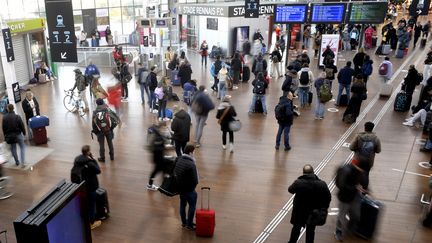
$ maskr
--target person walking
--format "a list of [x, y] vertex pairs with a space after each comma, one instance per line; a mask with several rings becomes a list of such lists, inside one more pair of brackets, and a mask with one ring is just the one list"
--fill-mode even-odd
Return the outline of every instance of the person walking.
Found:
[[[99, 77], [100, 76], [100, 72], [98, 68], [95, 64], [93, 64], [92, 60], [89, 60], [89, 64], [86, 68], [84, 74], [84, 75], [86, 78], [87, 84], [91, 86], [93, 80], [95, 76]], [[91, 94], [91, 90], [90, 93], [90, 98], [92, 97]]]
[[153, 184], [155, 177], [159, 172], [165, 172], [165, 162], [164, 158], [165, 150], [165, 138], [160, 130], [161, 127], [166, 125], [164, 121], [159, 121], [158, 123], [150, 127], [149, 130], [150, 135], [149, 144], [151, 151], [153, 155], [153, 159], [154, 167], [150, 175], [149, 180], [147, 185], [147, 189], [155, 191], [159, 188]]
[[422, 77], [417, 70], [414, 65], [410, 65], [409, 67], [407, 76], [404, 79], [401, 90], [404, 90], [407, 96], [407, 102], [406, 106], [411, 108], [412, 97], [414, 92], [417, 85], [419, 85], [422, 80]]
[[196, 145], [195, 145], [198, 149], [201, 145], [201, 138], [203, 133], [203, 129], [206, 123], [206, 121], [208, 117], [208, 113], [215, 108], [215, 107], [212, 101], [208, 95], [205, 91], [205, 86], [201, 85], [198, 90], [194, 96], [192, 103], [192, 110], [195, 114], [196, 120], [195, 135]]
[[240, 80], [240, 76], [242, 68], [242, 63], [240, 59], [240, 54], [237, 52], [236, 52], [233, 57], [231, 61], [230, 66], [232, 71], [233, 79], [233, 89], [238, 89], [238, 85]]
[[322, 55], [323, 59], [324, 57], [322, 64], [325, 66], [329, 64], [330, 62], [330, 60], [334, 60], [335, 56], [334, 52], [332, 51], [330, 46], [328, 44], [325, 50]]
[[283, 91], [283, 96], [285, 96], [290, 92], [294, 93], [298, 88], [299, 83], [298, 81], [297, 72], [293, 69], [290, 70], [289, 69], [285, 75], [285, 79], [281, 87], [282, 93]]
[[314, 58], [317, 59], [318, 57], [319, 50], [321, 46], [322, 35], [320, 31], [318, 31], [315, 33], [313, 45], [314, 53]]
[[418, 40], [420, 37], [422, 33], [422, 26], [419, 21], [415, 26], [414, 29], [414, 35], [413, 48], [415, 48]]
[[128, 84], [132, 77], [129, 71], [129, 66], [127, 62], [122, 62], [121, 67], [120, 74], [120, 78], [122, 90], [122, 102], [127, 102], [128, 100], [128, 93], [129, 95], [128, 88]]
[[237, 114], [235, 110], [234, 106], [231, 105], [229, 96], [224, 96], [221, 103], [219, 105], [217, 109], [216, 119], [218, 119], [218, 125], [219, 123], [221, 128], [222, 134], [222, 147], [225, 151], [226, 147], [227, 141], [226, 142], [227, 132], [229, 135], [229, 147], [230, 153], [234, 153], [234, 133], [230, 128], [229, 123], [230, 125], [230, 122], [234, 121]]
[[185, 83], [190, 81], [191, 80], [192, 72], [191, 65], [188, 60], [185, 59], [184, 61], [180, 62], [179, 70], [178, 72], [178, 76], [180, 79], [181, 87], [183, 88]]
[[[195, 148], [193, 144], [187, 144], [184, 151], [184, 154], [179, 157], [175, 165], [174, 172], [176, 175], [177, 182], [180, 199], [180, 215], [182, 223], [182, 227], [191, 230], [195, 230], [194, 218], [197, 200], [197, 194], [195, 189], [199, 182], [195, 159], [193, 155]], [[186, 214], [186, 206], [189, 206], [188, 211]]]
[[218, 82], [217, 95], [217, 99], [223, 99], [224, 96], [225, 98], [227, 87], [227, 81], [225, 81], [229, 78], [228, 75], [228, 71], [225, 65], [222, 65], [222, 67], [218, 73]]
[[255, 105], [258, 99], [259, 100], [260, 100], [262, 104], [263, 114], [267, 115], [266, 101], [265, 96], [267, 87], [268, 89], [268, 84], [265, 79], [263, 73], [258, 73], [258, 75], [256, 79], [252, 82], [253, 87], [253, 95], [252, 102], [249, 109], [249, 113], [251, 113], [255, 112]]
[[255, 77], [256, 78], [260, 72], [264, 74], [265, 72], [266, 74], [267, 66], [267, 61], [266, 61], [261, 53], [259, 53], [257, 57], [254, 59], [252, 67], [252, 73], [254, 73]]
[[275, 108], [275, 116], [279, 126], [276, 138], [276, 142], [275, 149], [279, 150], [282, 133], [284, 133], [284, 150], [288, 152], [291, 148], [289, 141], [289, 135], [290, 129], [293, 123], [294, 109], [292, 99], [293, 101], [293, 95], [290, 91], [286, 94], [288, 95], [284, 95], [279, 98], [279, 102]]
[[82, 74], [81, 70], [77, 68], [77, 69], [74, 70], [75, 74], [75, 82], [74, 86], [69, 90], [73, 92], [76, 87], [78, 91], [78, 95], [84, 102], [85, 106], [84, 110], [85, 112], [89, 111], [89, 105], [87, 99], [85, 89], [86, 91], [87, 84], [85, 76]]
[[201, 45], [200, 48], [200, 54], [202, 58], [201, 59], [201, 65], [203, 66], [205, 62], [205, 67], [207, 67], [207, 63], [208, 51], [209, 48], [207, 43], [206, 40], [204, 40]]
[[149, 76], [149, 72], [147, 68], [141, 63], [139, 64], [140, 68], [138, 70], [138, 83], [140, 87], [141, 101], [143, 102], [140, 104], [144, 105], [145, 103], [145, 99], [144, 94], [146, 94], [148, 99], [148, 104], [150, 107], [151, 97], [148, 85], [147, 84], [147, 79]]
[[[93, 156], [89, 145], [84, 145], [81, 150], [81, 155], [77, 156], [74, 160], [74, 167], [72, 170], [72, 174], [74, 172], [74, 168], [78, 168], [81, 173], [78, 175], [82, 180], [86, 182], [85, 185], [87, 194], [87, 198], [89, 214], [89, 218], [91, 229], [93, 229], [100, 226], [102, 222], [96, 219], [96, 191], [99, 187], [99, 183], [98, 180], [97, 175], [101, 173], [100, 168]], [[78, 181], [72, 181], [75, 183], [81, 183]]]
[[98, 159], [99, 162], [105, 162], [105, 148], [104, 144], [106, 139], [108, 146], [109, 150], [110, 160], [114, 160], [114, 149], [112, 141], [114, 137], [113, 129], [121, 123], [120, 119], [115, 112], [114, 112], [104, 103], [103, 99], [98, 98], [96, 101], [97, 107], [93, 113], [92, 122], [92, 131], [97, 137], [98, 142], [100, 147], [99, 152], [100, 157]]
[[324, 66], [324, 70], [326, 75], [326, 79], [330, 81], [332, 83], [334, 79], [335, 81], [336, 74], [338, 71], [338, 70], [334, 62], [334, 59], [329, 59], [331, 60], [328, 60], [326, 65]]
[[354, 79], [353, 83], [351, 87], [351, 92], [352, 94], [350, 99], [349, 100], [348, 105], [343, 115], [343, 121], [347, 123], [351, 123], [355, 122], [357, 117], [359, 116], [362, 102], [362, 101], [367, 99], [366, 87], [363, 81], [363, 78], [361, 74], [358, 74]]
[[355, 72], [355, 75], [363, 73], [362, 72], [362, 70], [361, 70], [363, 66], [365, 57], [366, 55], [363, 47], [360, 47], [355, 55], [353, 59], [354, 68]]
[[216, 58], [216, 60], [212, 65], [210, 71], [214, 79], [214, 82], [211, 88], [213, 90], [217, 92], [218, 90], [219, 77], [218, 76], [219, 73], [222, 68], [223, 64], [221, 60], [219, 54]]
[[[21, 163], [21, 167], [24, 168], [26, 163], [25, 158], [25, 148], [24, 137], [26, 133], [23, 122], [20, 116], [14, 113], [15, 108], [13, 104], [7, 104], [7, 113], [3, 115], [2, 126], [4, 137], [6, 143], [11, 145], [11, 152], [13, 157], [15, 161], [16, 166], [19, 166]], [[20, 156], [21, 160], [19, 160], [17, 152], [17, 146], [16, 148], [17, 142], [20, 148]]]
[[365, 172], [361, 182], [361, 184], [364, 190], [368, 190], [369, 180], [369, 173], [372, 168], [374, 164], [375, 154], [381, 152], [381, 144], [380, 140], [373, 131], [375, 124], [372, 122], [366, 122], [364, 126], [365, 131], [358, 134], [356, 136], [352, 141], [349, 147], [351, 151], [354, 151], [354, 155], [353, 159], [365, 164], [365, 169], [364, 167]]
[[30, 127], [29, 126], [29, 119], [33, 117], [38, 116], [40, 115], [39, 104], [33, 93], [32, 94], [31, 90], [27, 90], [26, 93], [25, 98], [22, 102], [22, 108], [24, 112], [26, 118], [25, 123], [27, 124], [28, 130], [28, 138], [32, 140], [32, 131]]
[[296, 243], [300, 235], [301, 228], [306, 227], [306, 243], [313, 243], [314, 241], [315, 231], [316, 225], [308, 223], [308, 219], [314, 209], [328, 209], [331, 199], [331, 194], [326, 183], [318, 178], [315, 174], [312, 165], [306, 164], [303, 168], [303, 175], [299, 177], [288, 187], [288, 192], [295, 194], [291, 219], [290, 221], [293, 226], [288, 243]]
[[365, 55], [363, 64], [361, 69], [363, 77], [363, 80], [367, 89], [367, 82], [370, 75], [372, 74], [373, 70], [373, 62], [370, 57], [369, 55]]
[[91, 85], [91, 91], [92, 95], [98, 99], [104, 99], [108, 97], [108, 93], [105, 90], [101, 85], [99, 81], [99, 77], [95, 77]]
[[384, 84], [388, 82], [391, 78], [393, 74], [393, 66], [391, 62], [390, 63], [390, 58], [386, 56], [384, 61], [379, 65], [379, 70], [378, 70], [380, 77], [381, 77]]
[[339, 87], [337, 99], [336, 103], [337, 107], [340, 103], [340, 98], [342, 94], [344, 89], [347, 96], [347, 100], [349, 101], [350, 97], [350, 89], [352, 81], [354, 74], [354, 70], [351, 66], [351, 61], [348, 61], [345, 67], [340, 70], [337, 77], [338, 79]]
[[[276, 78], [282, 77], [281, 73], [279, 69], [280, 62], [282, 61], [282, 56], [280, 52], [279, 47], [276, 45], [273, 51], [270, 55], [270, 58], [272, 62], [272, 76]], [[276, 74], [277, 72], [277, 76]]]
[[179, 108], [178, 106], [174, 106], [173, 111], [174, 109], [174, 116], [173, 120], [171, 124], [171, 129], [173, 132], [172, 138], [174, 141], [175, 149], [177, 156], [181, 156], [184, 152], [187, 143], [189, 142], [190, 138], [191, 117], [189, 115], [183, 108]]
[[309, 49], [309, 44], [311, 36], [311, 28], [308, 24], [304, 30], [303, 35], [303, 49]]

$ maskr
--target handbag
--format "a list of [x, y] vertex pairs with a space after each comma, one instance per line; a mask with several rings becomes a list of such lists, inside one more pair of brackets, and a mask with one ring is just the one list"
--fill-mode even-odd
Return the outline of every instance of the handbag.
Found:
[[309, 215], [306, 222], [308, 226], [309, 225], [321, 226], [324, 225], [326, 223], [326, 219], [328, 214], [328, 212], [326, 208], [320, 208], [318, 209], [314, 209]]
[[228, 125], [229, 126], [229, 130], [235, 132], [240, 131], [242, 126], [241, 122], [238, 120], [233, 120], [235, 121], [230, 121]]
[[161, 193], [167, 196], [172, 197], [179, 194], [177, 182], [177, 178], [175, 174], [173, 173], [169, 175], [165, 175], [163, 181], [161, 185], [158, 189]]

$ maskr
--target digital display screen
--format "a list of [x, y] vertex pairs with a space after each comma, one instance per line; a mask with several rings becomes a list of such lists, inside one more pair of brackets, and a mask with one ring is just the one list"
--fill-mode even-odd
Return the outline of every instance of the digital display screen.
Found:
[[141, 20], [141, 25], [145, 27], [150, 26], [150, 20], [146, 19], [147, 20]]
[[166, 26], [166, 20], [164, 20], [158, 19], [160, 20], [156, 20], [156, 26]]
[[[79, 195], [76, 195], [72, 200], [61, 209], [47, 224], [47, 229], [49, 241], [51, 243], [83, 243], [87, 242], [86, 240], [85, 233], [84, 224], [81, 217], [82, 214], [81, 209], [81, 201]], [[67, 225], [67, 227], [63, 226]]]
[[276, 6], [275, 13], [275, 22], [278, 23], [301, 23], [306, 22], [307, 6], [308, 5], [287, 5], [285, 6]]
[[340, 23], [344, 21], [345, 8], [345, 4], [313, 4], [312, 7], [311, 22], [314, 23]]
[[349, 22], [352, 23], [383, 23], [387, 12], [387, 2], [376, 2], [374, 3], [354, 3], [350, 4], [349, 13]]

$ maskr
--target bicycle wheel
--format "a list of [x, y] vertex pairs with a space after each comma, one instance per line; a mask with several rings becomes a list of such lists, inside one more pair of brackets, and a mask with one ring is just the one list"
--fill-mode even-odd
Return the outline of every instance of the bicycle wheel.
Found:
[[75, 107], [76, 101], [74, 97], [70, 95], [66, 95], [63, 100], [64, 107], [70, 112], [75, 112], [76, 110], [76, 105]]
[[78, 113], [82, 118], [85, 114], [86, 116], [86, 113], [84, 109], [85, 109], [85, 104], [83, 100], [81, 99], [80, 99], [76, 101], [77, 103], [78, 109], [77, 107], [78, 111]]

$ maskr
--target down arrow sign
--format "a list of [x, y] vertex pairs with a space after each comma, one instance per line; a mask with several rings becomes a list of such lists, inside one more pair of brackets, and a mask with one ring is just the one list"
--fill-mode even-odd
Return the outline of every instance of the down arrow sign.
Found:
[[66, 59], [67, 57], [66, 56], [67, 52], [61, 52], [61, 59]]

